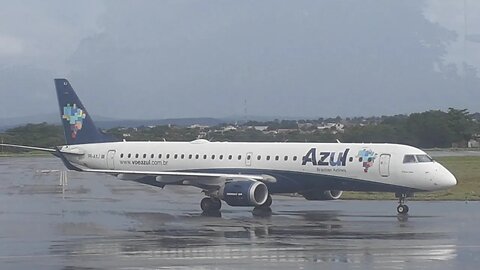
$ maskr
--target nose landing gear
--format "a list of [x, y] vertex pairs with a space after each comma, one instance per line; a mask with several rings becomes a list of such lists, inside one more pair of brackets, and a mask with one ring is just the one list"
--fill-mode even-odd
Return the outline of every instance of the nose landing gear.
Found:
[[409, 210], [409, 207], [406, 205], [404, 205], [400, 204], [397, 208], [397, 212], [400, 214], [407, 214]]
[[405, 203], [407, 197], [412, 197], [413, 195], [414, 194], [404, 193], [397, 193], [394, 195], [398, 198], [399, 202], [397, 209], [398, 214], [406, 215], [409, 211], [409, 208]]

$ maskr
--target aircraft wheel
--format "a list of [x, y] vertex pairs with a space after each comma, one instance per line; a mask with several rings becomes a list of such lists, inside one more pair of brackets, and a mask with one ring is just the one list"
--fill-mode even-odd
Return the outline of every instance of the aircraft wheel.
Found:
[[219, 211], [221, 208], [221, 204], [222, 206], [221, 200], [216, 198], [211, 198], [211, 199], [213, 203], [213, 210], [215, 211]]
[[209, 211], [210, 208], [212, 203], [211, 202], [210, 198], [203, 198], [200, 203], [200, 204], [202, 211], [206, 212]]
[[272, 204], [272, 198], [270, 194], [269, 194], [267, 198], [267, 199], [264, 204], [261, 205], [261, 207], [270, 207]]
[[202, 211], [207, 212], [212, 211], [216, 211], [220, 210], [221, 206], [221, 201], [219, 200], [220, 199], [207, 197], [202, 199], [200, 204]]
[[406, 205], [399, 205], [397, 208], [397, 212], [400, 214], [407, 214], [409, 210], [409, 207]]

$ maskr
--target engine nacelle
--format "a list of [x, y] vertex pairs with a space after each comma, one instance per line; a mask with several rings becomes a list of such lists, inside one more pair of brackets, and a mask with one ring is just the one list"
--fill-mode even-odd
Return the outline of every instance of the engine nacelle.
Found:
[[219, 193], [220, 199], [224, 200], [228, 205], [233, 206], [260, 206], [266, 202], [269, 194], [267, 186], [263, 183], [259, 181], [251, 180], [233, 180], [235, 181], [226, 182], [224, 186], [220, 188]]
[[343, 191], [337, 190], [329, 190], [323, 191], [316, 190], [312, 191], [309, 191], [301, 194], [308, 200], [336, 200], [340, 198], [343, 193]]

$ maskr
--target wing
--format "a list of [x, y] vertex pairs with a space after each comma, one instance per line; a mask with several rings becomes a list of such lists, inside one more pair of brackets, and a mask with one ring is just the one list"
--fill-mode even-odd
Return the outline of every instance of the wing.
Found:
[[204, 173], [184, 171], [141, 171], [119, 170], [114, 170], [92, 169], [87, 169], [79, 168], [80, 171], [86, 172], [103, 173], [119, 175], [121, 174], [128, 175], [151, 176], [156, 176], [161, 177], [165, 176], [170, 177], [185, 177], [190, 178], [195, 177], [204, 178], [202, 177], [209, 178], [213, 177], [236, 178], [247, 178], [255, 180], [260, 180], [260, 181], [264, 179], [264, 177], [260, 175], [238, 174], [232, 174], [210, 173]]
[[[265, 182], [266, 180], [265, 176], [261, 175], [241, 174], [204, 173], [184, 171], [139, 171], [117, 170], [79, 169], [84, 172], [104, 173], [113, 175], [120, 179], [127, 180], [131, 180], [142, 183], [162, 187], [166, 185], [186, 185], [193, 186], [207, 190], [217, 189], [228, 181], [243, 179], [243, 180], [258, 181]], [[149, 178], [150, 180], [145, 181], [145, 178]]]

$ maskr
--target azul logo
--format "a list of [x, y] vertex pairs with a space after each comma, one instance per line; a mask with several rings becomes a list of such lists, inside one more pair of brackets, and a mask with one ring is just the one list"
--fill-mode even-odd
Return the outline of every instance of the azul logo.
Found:
[[359, 151], [356, 157], [358, 158], [359, 162], [362, 162], [362, 166], [364, 167], [364, 171], [365, 173], [368, 172], [368, 168], [373, 166], [375, 160], [377, 156], [377, 155], [373, 150], [369, 149], [363, 149]]
[[83, 125], [83, 121], [86, 117], [86, 112], [79, 108], [78, 109], [75, 103], [71, 106], [72, 105], [68, 104], [63, 109], [63, 113], [62, 118], [66, 120], [69, 123], [71, 131], [72, 131], [71, 136], [74, 140], [76, 138], [77, 134], [78, 131], [82, 129]]
[[310, 162], [314, 165], [319, 166], [346, 166], [346, 161], [348, 153], [350, 149], [348, 148], [343, 152], [320, 152], [317, 157], [317, 148], [311, 148], [303, 158], [302, 165], [305, 165]]

